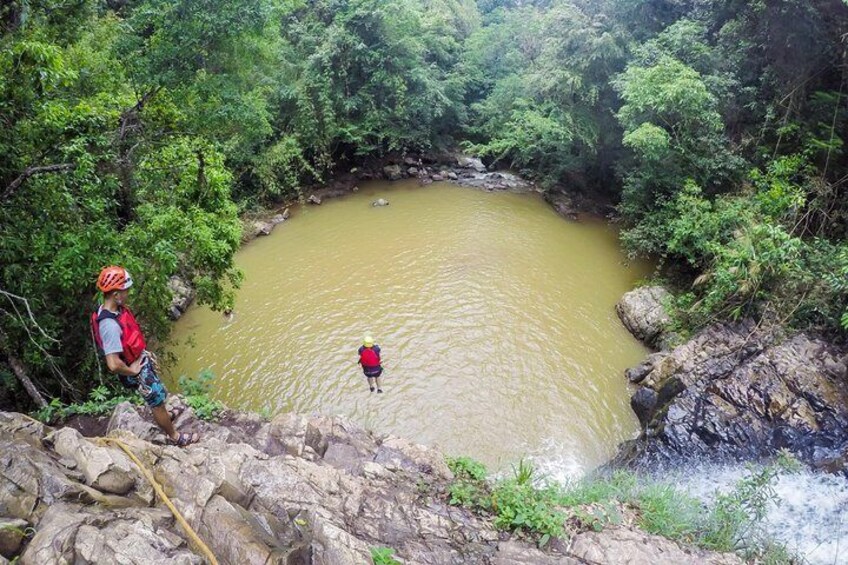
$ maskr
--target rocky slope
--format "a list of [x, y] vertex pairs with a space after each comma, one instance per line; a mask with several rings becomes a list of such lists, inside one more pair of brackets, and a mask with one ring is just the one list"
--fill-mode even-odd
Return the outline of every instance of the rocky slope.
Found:
[[[818, 339], [802, 334], [785, 337], [763, 331], [751, 322], [710, 326], [682, 346], [652, 354], [639, 366], [629, 370], [626, 377], [640, 385], [630, 402], [644, 428], [639, 438], [625, 445], [615, 463], [630, 465], [652, 462], [678, 462], [684, 458], [748, 460], [769, 456], [785, 447], [813, 467], [840, 473], [848, 473], [848, 352]], [[623, 321], [634, 334], [652, 344], [667, 342], [663, 333], [662, 292], [647, 287], [630, 293], [619, 304], [618, 311]]]
[[[244, 414], [231, 415], [224, 426], [194, 420], [189, 409], [178, 421], [180, 429], [198, 429], [205, 435], [200, 443], [184, 449], [161, 445], [156, 429], [130, 405], [118, 406], [109, 423], [110, 436], [122, 439], [162, 486], [168, 497], [222, 564], [316, 564], [337, 565], [371, 563], [371, 547], [393, 547], [400, 562], [409, 564], [688, 563], [737, 563], [736, 557], [696, 552], [626, 527], [580, 533], [569, 540], [556, 540], [544, 552], [526, 541], [495, 531], [486, 519], [446, 503], [445, 491], [452, 476], [440, 452], [394, 437], [377, 437], [341, 418], [286, 415], [269, 422]], [[0, 554], [8, 558], [19, 554], [21, 564], [85, 563], [192, 564], [204, 561], [137, 467], [119, 447], [83, 436], [73, 428], [52, 429], [19, 414], [0, 413]]]

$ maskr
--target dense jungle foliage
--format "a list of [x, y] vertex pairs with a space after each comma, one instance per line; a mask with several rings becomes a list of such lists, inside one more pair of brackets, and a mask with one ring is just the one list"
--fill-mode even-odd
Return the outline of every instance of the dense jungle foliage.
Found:
[[572, 190], [617, 203], [629, 251], [659, 257], [678, 290], [678, 322], [683, 329], [743, 316], [844, 337], [848, 322], [848, 157], [844, 146], [848, 123], [848, 4], [843, 0], [536, 0], [9, 0], [0, 6], [0, 243], [0, 406], [22, 408], [29, 402], [18, 379], [27, 374], [44, 396], [80, 400], [99, 382], [87, 317], [95, 304], [94, 278], [102, 265], [124, 264], [137, 278], [132, 300], [148, 334], [161, 343], [168, 335], [169, 276], [178, 273], [194, 283], [200, 302], [226, 309], [241, 278], [232, 260], [241, 238], [240, 211], [302, 195], [300, 187], [327, 181], [341, 164], [348, 168], [366, 157], [458, 146], [535, 178], [548, 190]]

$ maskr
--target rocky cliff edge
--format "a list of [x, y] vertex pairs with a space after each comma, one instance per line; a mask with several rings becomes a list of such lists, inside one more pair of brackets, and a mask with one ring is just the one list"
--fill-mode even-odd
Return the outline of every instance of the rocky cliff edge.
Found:
[[[446, 491], [452, 476], [441, 452], [392, 436], [378, 437], [340, 417], [283, 415], [270, 422], [249, 414], [229, 414], [224, 425], [198, 421], [188, 409], [177, 422], [179, 428], [203, 432], [202, 442], [184, 449], [161, 445], [156, 429], [133, 405], [118, 405], [109, 422], [108, 437], [119, 439], [160, 484], [165, 494], [221, 564], [315, 564], [338, 565], [371, 563], [371, 549], [379, 546], [392, 547], [399, 562], [407, 564], [691, 563], [735, 563], [735, 557], [698, 552], [631, 528], [617, 527], [600, 532], [584, 532], [540, 550], [531, 541], [496, 531], [486, 518], [448, 504]], [[19, 557], [21, 565], [62, 563], [201, 564], [205, 560], [136, 464], [116, 443], [84, 437], [74, 428], [53, 429], [18, 413], [0, 413], [0, 555]]]

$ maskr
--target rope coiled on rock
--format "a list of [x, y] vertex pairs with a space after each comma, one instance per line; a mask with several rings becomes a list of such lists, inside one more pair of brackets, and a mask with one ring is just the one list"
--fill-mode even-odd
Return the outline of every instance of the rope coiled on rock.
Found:
[[111, 444], [116, 446], [123, 450], [137, 466], [154, 489], [156, 493], [169, 509], [195, 546], [206, 558], [211, 565], [219, 565], [219, 563], [210, 549], [201, 539], [175, 506], [151, 473], [131, 450], [128, 445], [119, 439], [115, 438], [95, 438], [100, 444]]

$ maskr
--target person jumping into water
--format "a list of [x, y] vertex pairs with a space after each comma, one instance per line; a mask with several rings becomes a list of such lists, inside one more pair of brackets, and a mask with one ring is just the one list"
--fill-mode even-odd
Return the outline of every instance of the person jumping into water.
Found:
[[97, 289], [103, 293], [103, 303], [91, 316], [91, 328], [98, 350], [104, 357], [109, 371], [116, 375], [125, 387], [136, 389], [149, 407], [156, 423], [167, 435], [169, 443], [182, 447], [196, 442], [201, 438], [196, 432], [184, 433], [176, 431], [173, 422], [185, 409], [177, 406], [169, 411], [165, 404], [168, 393], [157, 374], [158, 364], [155, 355], [147, 351], [144, 336], [133, 314], [127, 306], [129, 291], [133, 284], [132, 278], [127, 270], [117, 265], [102, 269], [96, 283]]
[[359, 359], [358, 363], [362, 366], [363, 371], [368, 381], [369, 387], [372, 394], [375, 390], [375, 385], [378, 393], [383, 393], [381, 385], [380, 377], [383, 371], [381, 364], [381, 351], [379, 345], [375, 344], [372, 337], [366, 336], [363, 341], [363, 345], [358, 349]]

